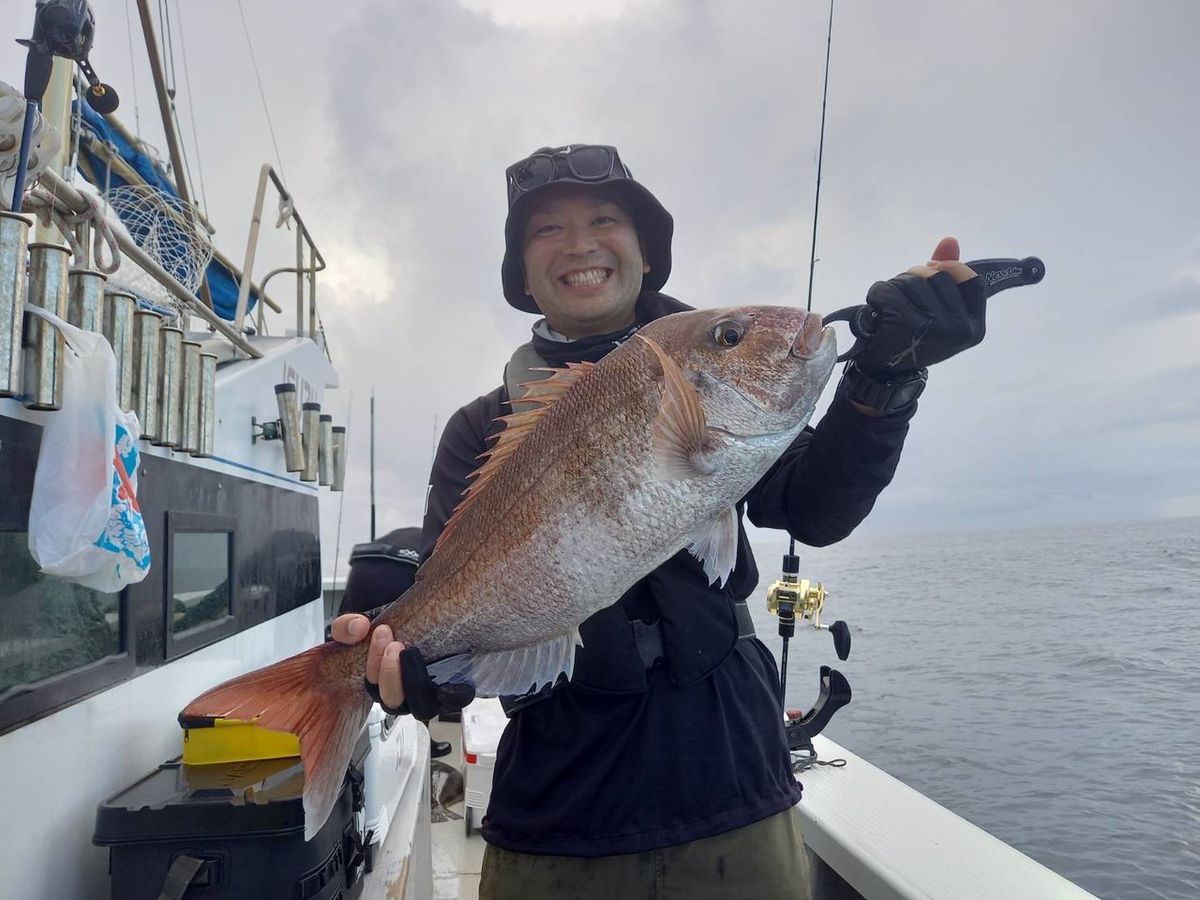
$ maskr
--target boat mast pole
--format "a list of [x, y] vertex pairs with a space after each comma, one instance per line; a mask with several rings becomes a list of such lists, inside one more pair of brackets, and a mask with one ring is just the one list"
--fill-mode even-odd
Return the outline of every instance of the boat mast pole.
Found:
[[[60, 147], [47, 167], [68, 182], [72, 181], [71, 162], [72, 135], [71, 124], [75, 61], [54, 55], [51, 75], [42, 100], [41, 111], [46, 123], [56, 129], [61, 137]], [[62, 243], [64, 238], [53, 223], [44, 224], [38, 217], [35, 227], [35, 242]], [[19, 207], [14, 207], [14, 211], [19, 211]]]
[[[149, 62], [155, 86], [157, 100], [170, 156], [176, 190], [187, 207], [192, 226], [196, 228], [202, 227], [194, 214], [178, 135], [173, 123], [171, 107], [172, 101], [169, 95], [159, 54], [148, 0], [137, 0], [138, 9]], [[201, 283], [200, 296], [207, 307], [212, 308], [206, 272]]]

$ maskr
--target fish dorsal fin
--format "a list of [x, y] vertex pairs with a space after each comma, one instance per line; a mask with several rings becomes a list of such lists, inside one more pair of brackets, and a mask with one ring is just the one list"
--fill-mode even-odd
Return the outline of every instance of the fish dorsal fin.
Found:
[[689, 539], [688, 551], [703, 564], [704, 572], [710, 584], [717, 582], [726, 583], [736, 563], [739, 539], [739, 517], [735, 507], [729, 507], [725, 512], [695, 532]]
[[542, 368], [533, 370], [551, 372], [550, 377], [521, 385], [528, 390], [519, 402], [537, 404], [532, 408], [500, 417], [497, 421], [505, 422], [505, 428], [492, 438], [494, 444], [478, 458], [484, 461], [470, 477], [472, 481], [442, 531], [435, 546], [435, 553], [448, 539], [473, 503], [477, 494], [489, 483], [501, 466], [518, 448], [550, 409], [570, 388], [595, 367], [595, 362], [569, 363], [566, 368]]
[[634, 336], [650, 346], [663, 370], [663, 395], [661, 407], [652, 427], [652, 452], [663, 473], [671, 479], [685, 479], [712, 473], [713, 467], [705, 452], [709, 437], [705, 413], [695, 389], [689, 382], [680, 368], [655, 341], [639, 333]]

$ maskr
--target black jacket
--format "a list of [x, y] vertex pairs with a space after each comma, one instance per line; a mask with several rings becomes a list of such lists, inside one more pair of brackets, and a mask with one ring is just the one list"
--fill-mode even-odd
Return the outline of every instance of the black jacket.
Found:
[[[584, 856], [639, 852], [714, 835], [779, 813], [800, 800], [800, 789], [791, 772], [783, 728], [775, 660], [759, 639], [736, 641], [732, 602], [748, 598], [759, 582], [757, 567], [743, 527], [736, 566], [724, 587], [709, 586], [699, 563], [684, 550], [641, 581], [615, 604], [583, 622], [573, 679], [514, 715], [499, 744], [494, 784], [483, 832], [487, 841], [516, 852]], [[844, 538], [862, 521], [894, 474], [913, 409], [885, 417], [865, 417], [839, 395], [816, 427], [806, 429], [738, 507], [755, 525], [783, 529], [803, 543], [820, 547]], [[424, 555], [428, 554], [468, 483], [508, 398], [503, 386], [460, 409], [447, 423], [434, 463], [423, 533]], [[630, 620], [660, 621], [668, 662], [647, 670], [636, 652]], [[645, 322], [687, 307], [663, 295], [645, 291], [638, 303], [639, 320]]]

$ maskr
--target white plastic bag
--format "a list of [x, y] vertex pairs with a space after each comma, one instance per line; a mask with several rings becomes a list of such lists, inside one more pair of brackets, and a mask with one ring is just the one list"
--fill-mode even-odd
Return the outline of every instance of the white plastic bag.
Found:
[[114, 593], [146, 576], [150, 566], [149, 544], [137, 499], [138, 452], [136, 440], [141, 428], [134, 413], [119, 410], [116, 400], [116, 361], [110, 346], [102, 335], [78, 329], [46, 311], [32, 306], [26, 308], [58, 329], [65, 338], [63, 408], [46, 416], [29, 515], [29, 549], [44, 574], [54, 575], [103, 592]]

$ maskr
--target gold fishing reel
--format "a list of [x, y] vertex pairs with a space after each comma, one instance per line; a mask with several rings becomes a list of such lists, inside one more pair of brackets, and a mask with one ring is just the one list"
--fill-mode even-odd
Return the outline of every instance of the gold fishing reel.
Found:
[[786, 574], [768, 588], [767, 603], [769, 612], [784, 621], [790, 619], [794, 622], [796, 618], [811, 620], [814, 627], [820, 628], [820, 619], [827, 593], [821, 582], [814, 583], [807, 579], [800, 579], [793, 575]]
[[778, 619], [780, 636], [784, 639], [784, 657], [786, 667], [787, 640], [794, 636], [797, 619], [810, 620], [814, 629], [829, 631], [833, 637], [838, 657], [843, 660], [847, 659], [850, 648], [850, 634], [848, 625], [842, 620], [835, 621], [832, 625], [821, 624], [821, 616], [828, 593], [822, 583], [799, 578], [799, 559], [793, 551], [784, 555], [782, 577], [769, 587], [767, 595], [768, 611]]

